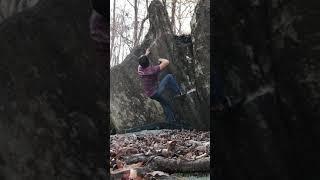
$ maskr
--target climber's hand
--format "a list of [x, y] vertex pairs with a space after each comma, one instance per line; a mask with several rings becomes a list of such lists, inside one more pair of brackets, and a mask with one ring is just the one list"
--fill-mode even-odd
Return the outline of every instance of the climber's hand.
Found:
[[150, 54], [150, 48], [147, 48], [145, 54], [146, 56]]
[[160, 70], [162, 70], [169, 65], [169, 60], [161, 58], [160, 57], [158, 61], [160, 62]]

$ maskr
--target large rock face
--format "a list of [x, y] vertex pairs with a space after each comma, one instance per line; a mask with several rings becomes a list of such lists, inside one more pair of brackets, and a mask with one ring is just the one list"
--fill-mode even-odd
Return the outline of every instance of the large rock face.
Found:
[[[156, 101], [146, 98], [143, 93], [142, 85], [137, 73], [138, 62], [137, 58], [154, 42], [156, 43], [151, 48], [151, 58], [152, 64], [156, 64], [159, 58], [167, 58], [171, 62], [168, 69], [160, 74], [161, 79], [166, 73], [172, 73], [183, 88], [188, 89], [196, 88], [196, 92], [190, 94], [184, 99], [177, 100], [174, 102], [177, 115], [182, 120], [191, 124], [193, 128], [205, 129], [209, 129], [209, 73], [210, 75], [209, 66], [209, 51], [210, 47], [208, 42], [210, 29], [207, 24], [209, 20], [209, 1], [200, 1], [195, 12], [192, 25], [192, 35], [180, 36], [180, 37], [173, 35], [168, 17], [167, 12], [159, 0], [153, 0], [148, 9], [149, 14], [150, 28], [142, 44], [134, 49], [121, 64], [112, 68], [110, 76], [110, 98], [111, 122], [117, 130], [137, 126], [156, 121], [164, 121], [165, 116], [159, 103]], [[165, 92], [166, 97], [169, 97], [169, 93]]]
[[106, 98], [106, 92], [105, 79], [99, 79], [101, 72], [97, 72], [95, 54], [89, 39], [89, 28], [90, 6], [88, 1], [68, 0], [48, 0], [40, 2], [33, 8], [9, 18], [2, 23], [0, 27], [0, 127], [0, 179], [7, 180], [17, 179], [36, 180], [71, 179], [75, 180], [84, 179], [100, 179], [104, 178], [106, 160], [105, 156], [106, 148], [106, 112], [97, 105], [102, 103]]
[[39, 1], [40, 0], [0, 0], [0, 23], [7, 18], [28, 8], [35, 6]]
[[214, 45], [214, 69], [219, 70], [225, 82], [225, 94], [237, 96], [248, 95], [247, 100], [243, 108], [224, 116], [215, 116], [216, 122], [214, 126], [216, 137], [217, 168], [216, 175], [225, 179], [236, 179], [240, 180], [255, 179], [282, 179], [319, 179], [320, 158], [319, 152], [320, 86], [319, 38], [320, 26], [318, 22], [320, 2], [315, 0], [305, 1], [290, 1], [246, 0], [242, 1], [232, 0], [220, 0], [215, 2]]
[[[200, 99], [207, 105], [209, 104], [209, 100], [210, 99], [206, 98], [210, 96], [209, 90], [210, 92], [210, 31], [210, 18], [208, 17], [210, 14], [210, 1], [200, 0], [195, 8], [195, 12], [192, 19], [191, 24], [191, 28], [192, 32], [191, 32], [193, 48], [193, 54], [195, 59], [194, 64], [195, 82], [199, 96], [206, 99]], [[209, 109], [204, 109], [207, 110]]]

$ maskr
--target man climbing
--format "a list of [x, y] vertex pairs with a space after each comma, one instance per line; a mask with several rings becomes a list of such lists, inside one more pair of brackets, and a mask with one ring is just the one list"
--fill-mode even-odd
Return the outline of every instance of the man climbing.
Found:
[[148, 97], [157, 101], [162, 105], [164, 112], [166, 116], [166, 121], [170, 123], [174, 122], [176, 121], [171, 103], [162, 96], [163, 91], [168, 88], [168, 89], [172, 90], [175, 95], [175, 97], [183, 95], [181, 88], [180, 88], [172, 74], [168, 74], [161, 80], [159, 84], [158, 83], [158, 74], [168, 66], [170, 62], [167, 59], [159, 58], [160, 65], [151, 66], [149, 61], [148, 56], [151, 50], [147, 49], [145, 54], [139, 57], [139, 59], [138, 74], [142, 81], [145, 95]]

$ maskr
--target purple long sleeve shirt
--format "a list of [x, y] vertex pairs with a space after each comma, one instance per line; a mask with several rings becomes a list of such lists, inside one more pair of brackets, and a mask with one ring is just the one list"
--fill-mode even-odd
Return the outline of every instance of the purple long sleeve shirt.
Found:
[[158, 83], [158, 75], [160, 71], [160, 67], [159, 65], [146, 67], [147, 68], [142, 68], [139, 64], [138, 69], [138, 74], [142, 81], [144, 92], [146, 96], [150, 97], [154, 95], [157, 89]]

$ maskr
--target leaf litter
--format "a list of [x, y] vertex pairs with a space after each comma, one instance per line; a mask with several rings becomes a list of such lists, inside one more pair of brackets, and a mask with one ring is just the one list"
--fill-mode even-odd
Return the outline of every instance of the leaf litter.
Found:
[[[126, 179], [138, 180], [143, 179], [154, 179], [169, 178], [171, 173], [161, 169], [157, 169], [158, 166], [150, 166], [151, 162], [160, 157], [164, 163], [167, 160], [171, 162], [196, 162], [197, 160], [210, 159], [210, 131], [182, 130], [173, 130], [163, 129], [161, 130], [146, 130], [133, 133], [110, 135], [110, 167], [111, 176], [114, 180], [120, 178], [125, 180]], [[179, 167], [172, 167], [172, 169], [179, 171]], [[180, 172], [173, 172], [178, 173]]]

